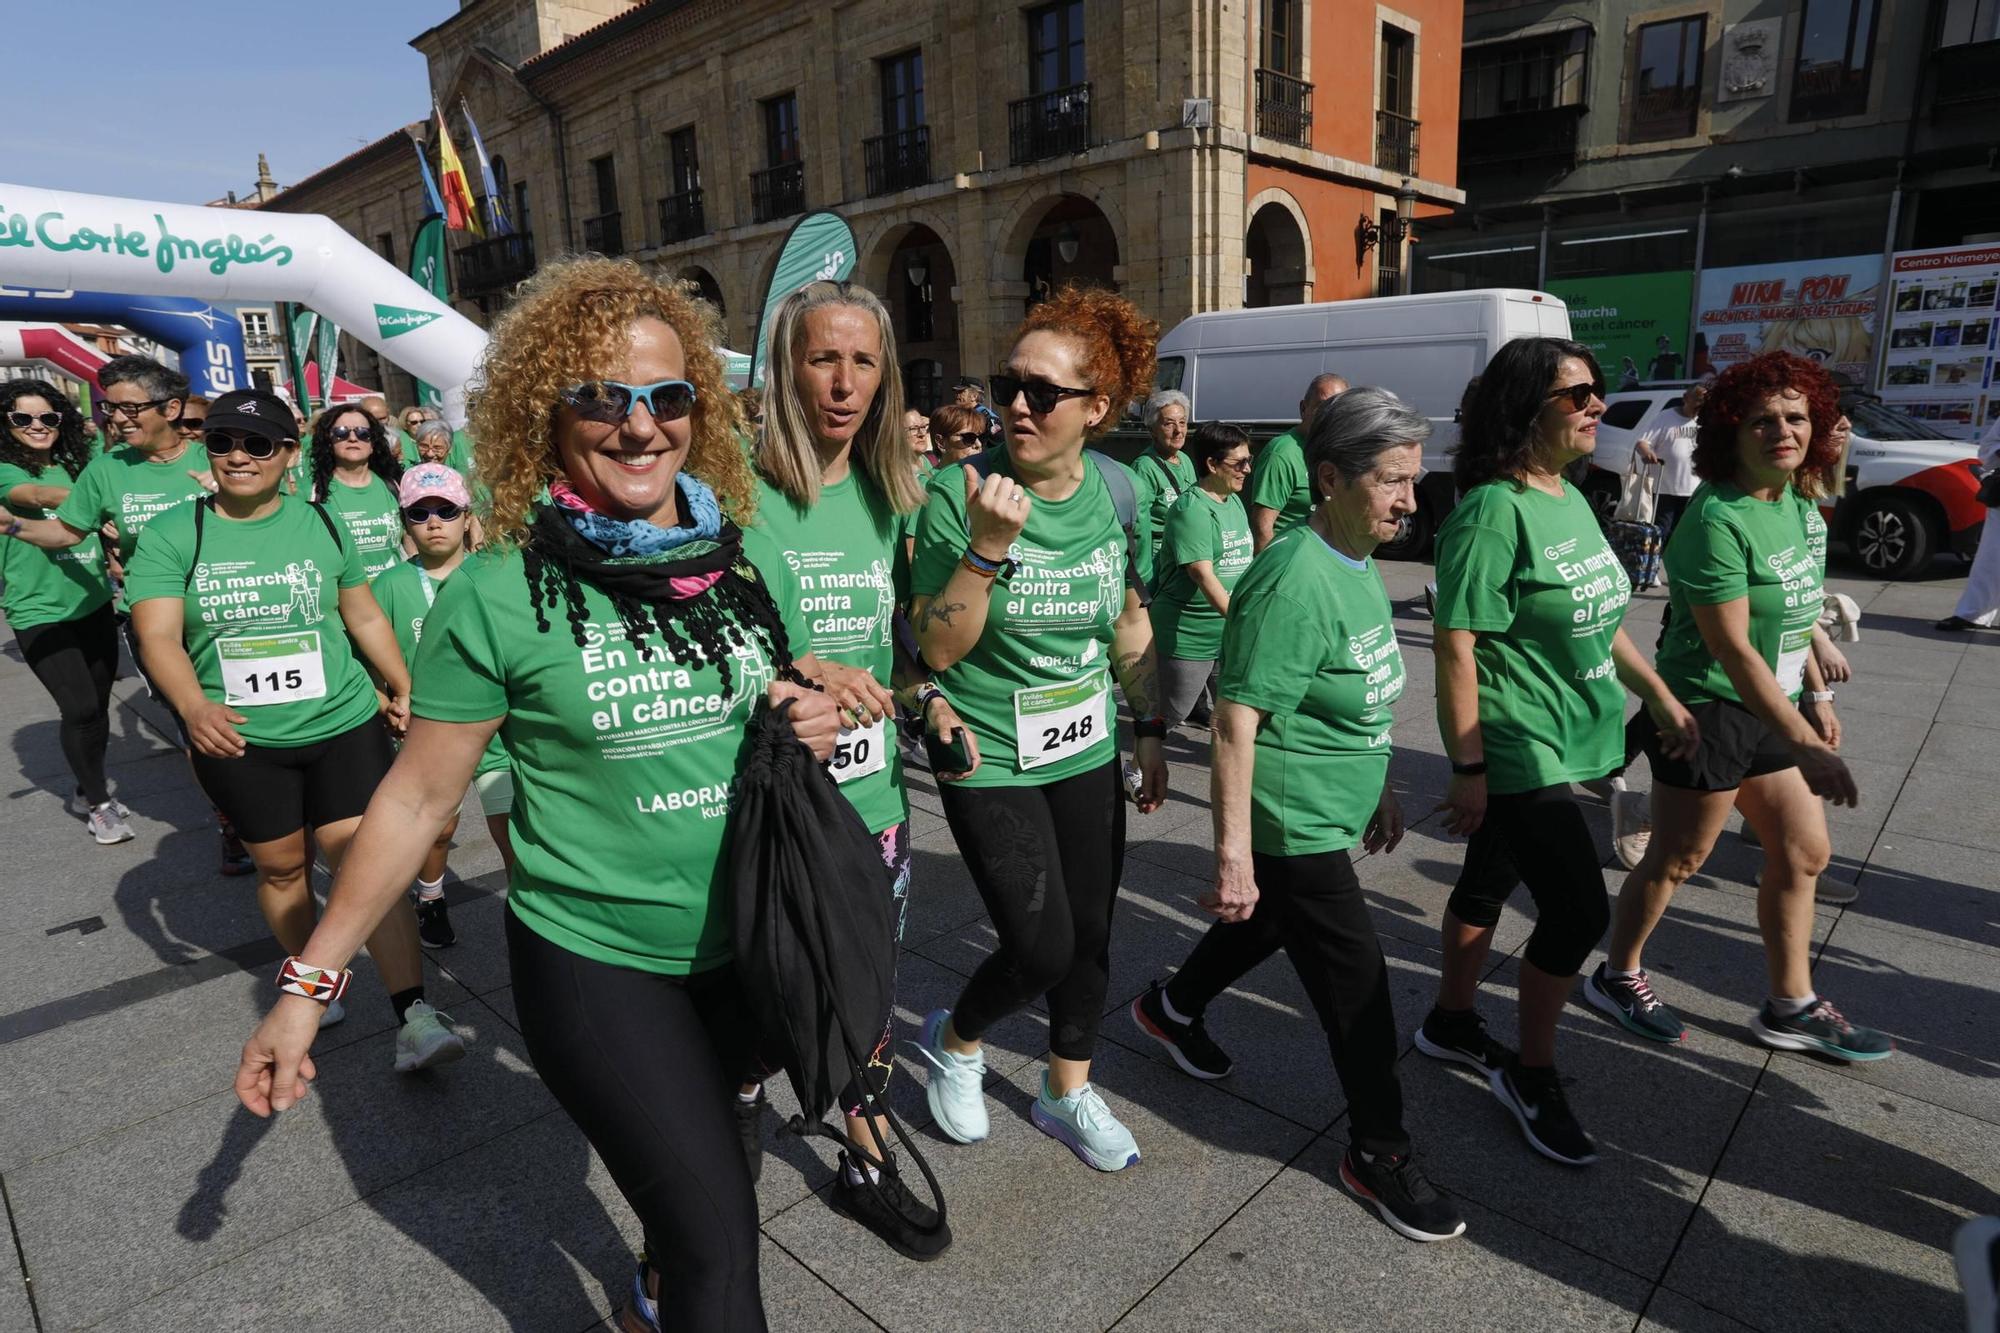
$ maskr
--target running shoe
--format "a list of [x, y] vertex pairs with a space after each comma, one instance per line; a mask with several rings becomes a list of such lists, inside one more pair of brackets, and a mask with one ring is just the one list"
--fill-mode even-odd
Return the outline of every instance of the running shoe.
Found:
[[1843, 906], [1850, 905], [1859, 899], [1858, 885], [1842, 880], [1830, 879], [1823, 875], [1816, 880], [1815, 893], [1815, 903], [1832, 906]]
[[950, 1245], [953, 1237], [936, 1210], [916, 1196], [902, 1181], [892, 1154], [885, 1159], [873, 1184], [864, 1177], [846, 1150], [841, 1152], [834, 1186], [827, 1199], [835, 1212], [866, 1227], [902, 1256], [919, 1262], [938, 1258]]
[[1851, 1024], [1829, 1001], [1821, 998], [1800, 1014], [1787, 1017], [1778, 1015], [1767, 999], [1752, 1023], [1753, 1034], [1764, 1044], [1775, 1049], [1812, 1052], [1849, 1062], [1867, 1062], [1886, 1058], [1894, 1052], [1893, 1040], [1879, 1031]]
[[746, 1103], [738, 1095], [734, 1099], [734, 1111], [738, 1122], [739, 1136], [752, 1183], [760, 1181], [763, 1161], [763, 1134], [762, 1121], [768, 1102], [764, 1088], [760, 1084], [754, 1100]]
[[1685, 1026], [1675, 1013], [1656, 997], [1650, 985], [1649, 975], [1642, 969], [1630, 978], [1609, 976], [1606, 963], [1601, 963], [1584, 981], [1583, 991], [1589, 1003], [1615, 1019], [1631, 1033], [1664, 1043], [1675, 1043], [1685, 1039]]
[[646, 1281], [647, 1265], [643, 1257], [638, 1264], [633, 1281], [631, 1301], [619, 1312], [619, 1333], [662, 1333], [657, 1302], [646, 1295]]
[[1139, 1162], [1140, 1153], [1133, 1137], [1089, 1083], [1061, 1098], [1052, 1097], [1045, 1072], [1041, 1091], [1031, 1109], [1031, 1123], [1069, 1148], [1081, 1160], [1098, 1171], [1115, 1172]]
[[2000, 1217], [1982, 1216], [1966, 1221], [1955, 1234], [1953, 1251], [1967, 1310], [1967, 1329], [1972, 1333], [1992, 1333], [2000, 1328]]
[[1207, 1034], [1202, 1018], [1198, 1014], [1190, 1023], [1178, 1023], [1167, 1015], [1163, 1003], [1163, 986], [1157, 981], [1131, 1003], [1130, 1012], [1135, 1025], [1164, 1046], [1183, 1073], [1200, 1080], [1215, 1080], [1227, 1076], [1233, 1067], [1230, 1058]]
[[1934, 629], [1938, 631], [1956, 633], [1968, 631], [1982, 627], [1975, 621], [1954, 614], [1941, 619], [1934, 623]]
[[318, 1027], [323, 1030], [338, 1025], [343, 1022], [346, 1016], [344, 1007], [340, 1000], [335, 999], [328, 1002], [324, 1008]]
[[1543, 1155], [1564, 1165], [1583, 1166], [1597, 1161], [1595, 1147], [1570, 1110], [1555, 1068], [1533, 1068], [1522, 1066], [1517, 1059], [1489, 1076], [1494, 1093], [1515, 1117], [1531, 1147]]
[[415, 906], [420, 941], [426, 947], [436, 949], [450, 946], [456, 942], [455, 932], [451, 924], [445, 899], [441, 896], [433, 899], [417, 899]]
[[255, 873], [256, 866], [230, 822], [218, 816], [218, 822], [222, 843], [220, 874], [227, 877], [238, 877]]
[[1587, 791], [1597, 796], [1608, 804], [1614, 801], [1616, 794], [1626, 790], [1626, 782], [1622, 774], [1612, 774], [1602, 778], [1582, 782], [1577, 784]]
[[950, 1010], [938, 1009], [927, 1016], [918, 1042], [912, 1044], [916, 1053], [931, 1067], [926, 1089], [927, 1102], [940, 1131], [957, 1143], [968, 1144], [986, 1139], [991, 1129], [983, 1093], [983, 1081], [986, 1071], [982, 1052], [966, 1056], [947, 1051], [942, 1043], [942, 1033], [950, 1017]]
[[1453, 1012], [1434, 1006], [1416, 1033], [1415, 1042], [1418, 1049], [1433, 1058], [1465, 1064], [1489, 1076], [1512, 1059], [1514, 1052], [1488, 1035], [1484, 1019], [1474, 1010]]
[[1421, 1243], [1451, 1239], [1465, 1232], [1466, 1222], [1453, 1204], [1434, 1189], [1408, 1153], [1371, 1159], [1350, 1145], [1340, 1162], [1339, 1177], [1341, 1185], [1363, 1202], [1373, 1206], [1385, 1223], [1404, 1237]]
[[1613, 821], [1613, 846], [1621, 865], [1628, 870], [1637, 869], [1649, 845], [1652, 831], [1650, 820], [1649, 797], [1646, 793], [1621, 790], [1613, 794], [1610, 804]]
[[101, 845], [113, 845], [134, 839], [135, 834], [129, 823], [121, 815], [117, 803], [109, 801], [92, 809], [87, 817], [87, 825], [94, 840]]
[[462, 1058], [467, 1052], [466, 1041], [447, 1025], [450, 1019], [420, 999], [409, 1007], [397, 1037], [394, 1066], [395, 1072], [404, 1073], [444, 1065]]
[[[81, 819], [88, 819], [94, 808], [80, 787], [73, 791], [66, 804], [67, 810], [73, 815]], [[113, 795], [108, 802], [116, 811], [120, 819], [129, 820], [131, 811]]]

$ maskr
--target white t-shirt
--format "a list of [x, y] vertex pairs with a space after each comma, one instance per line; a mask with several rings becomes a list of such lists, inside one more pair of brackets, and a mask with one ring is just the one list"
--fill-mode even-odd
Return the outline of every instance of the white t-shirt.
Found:
[[1640, 437], [1640, 441], [1662, 459], [1663, 467], [1659, 488], [1659, 494], [1678, 497], [1690, 497], [1697, 485], [1692, 463], [1698, 424], [1674, 408], [1665, 408], [1655, 420], [1654, 425]]

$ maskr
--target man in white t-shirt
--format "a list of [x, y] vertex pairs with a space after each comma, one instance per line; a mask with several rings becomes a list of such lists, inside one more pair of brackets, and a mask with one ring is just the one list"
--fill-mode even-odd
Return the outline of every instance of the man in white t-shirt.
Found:
[[[1955, 632], [1991, 627], [2000, 616], [2000, 507], [1986, 511], [1980, 544], [1960, 600], [1951, 615], [1937, 622], [1935, 628], [1942, 631]], [[1978, 460], [1985, 468], [2000, 468], [2000, 417], [1996, 417], [1982, 436], [1978, 446]]]
[[1668, 537], [1698, 484], [1692, 460], [1696, 439], [1698, 413], [1708, 390], [1703, 382], [1688, 387], [1679, 403], [1662, 410], [1651, 428], [1639, 437], [1634, 449], [1643, 463], [1663, 465], [1658, 491], [1654, 522], [1660, 527], [1663, 540]]

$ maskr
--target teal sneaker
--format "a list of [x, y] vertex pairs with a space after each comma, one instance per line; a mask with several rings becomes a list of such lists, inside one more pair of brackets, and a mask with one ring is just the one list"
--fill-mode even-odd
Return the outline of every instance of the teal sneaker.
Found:
[[1081, 1160], [1098, 1171], [1115, 1172], [1137, 1163], [1141, 1156], [1133, 1137], [1089, 1083], [1063, 1098], [1052, 1098], [1045, 1073], [1042, 1089], [1032, 1108], [1030, 1118], [1036, 1127], [1066, 1145]]
[[956, 1142], [968, 1144], [984, 1140], [991, 1130], [982, 1090], [986, 1068], [981, 1052], [966, 1057], [947, 1050], [942, 1043], [942, 1034], [951, 1012], [941, 1008], [927, 1015], [914, 1049], [931, 1069], [926, 1089], [927, 1102], [940, 1131]]
[[1779, 1016], [1767, 1000], [1752, 1023], [1753, 1034], [1764, 1044], [1775, 1049], [1815, 1053], [1849, 1062], [1868, 1062], [1886, 1058], [1894, 1052], [1894, 1042], [1882, 1032], [1852, 1024], [1828, 1001], [1820, 999], [1804, 1012], [1793, 1016]]

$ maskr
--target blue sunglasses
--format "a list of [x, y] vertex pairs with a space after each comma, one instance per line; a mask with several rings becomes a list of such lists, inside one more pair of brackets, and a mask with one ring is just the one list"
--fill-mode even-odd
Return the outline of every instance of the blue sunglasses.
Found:
[[622, 424], [637, 403], [643, 402], [656, 421], [667, 422], [687, 417], [696, 401], [696, 387], [684, 380], [672, 379], [641, 385], [605, 380], [586, 382], [561, 391], [560, 398], [584, 419], [601, 424]]

